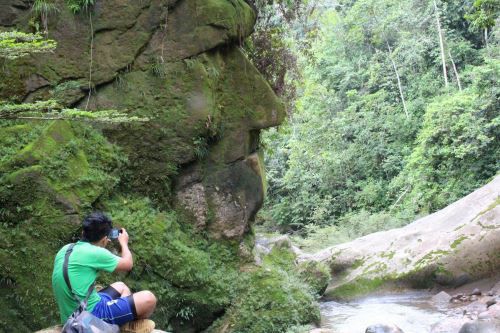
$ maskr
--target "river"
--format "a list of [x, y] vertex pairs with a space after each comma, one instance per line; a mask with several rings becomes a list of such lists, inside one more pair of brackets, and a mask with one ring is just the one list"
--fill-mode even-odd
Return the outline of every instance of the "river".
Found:
[[368, 326], [379, 323], [394, 324], [401, 328], [406, 333], [426, 333], [431, 332], [431, 328], [433, 324], [440, 322], [449, 317], [456, 317], [460, 315], [451, 308], [446, 307], [442, 308], [436, 307], [431, 301], [432, 294], [425, 292], [418, 292], [413, 291], [404, 293], [367, 297], [345, 303], [339, 303], [331, 301], [321, 303], [320, 310], [321, 308], [322, 320], [321, 327], [330, 329], [337, 333], [364, 333]]

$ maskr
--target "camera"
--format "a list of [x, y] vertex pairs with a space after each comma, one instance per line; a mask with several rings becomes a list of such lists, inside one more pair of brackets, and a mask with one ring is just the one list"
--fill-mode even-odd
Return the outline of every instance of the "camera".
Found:
[[116, 240], [121, 232], [123, 231], [120, 229], [113, 228], [108, 235], [108, 238], [111, 240]]

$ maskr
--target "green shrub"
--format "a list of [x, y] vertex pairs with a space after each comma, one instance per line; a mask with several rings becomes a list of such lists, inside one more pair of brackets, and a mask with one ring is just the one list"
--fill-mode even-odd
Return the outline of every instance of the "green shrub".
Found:
[[309, 291], [309, 287], [292, 274], [282, 270], [265, 267], [249, 274], [243, 275], [240, 280], [238, 297], [232, 304], [223, 318], [215, 323], [207, 332], [218, 332], [224, 327], [226, 332], [251, 333], [262, 333], [285, 332], [292, 326], [310, 323], [319, 321], [320, 316], [319, 309], [315, 303], [314, 298]]
[[94, 5], [95, 1], [96, 0], [65, 0], [67, 7], [75, 14], [83, 10], [87, 10], [90, 6]]

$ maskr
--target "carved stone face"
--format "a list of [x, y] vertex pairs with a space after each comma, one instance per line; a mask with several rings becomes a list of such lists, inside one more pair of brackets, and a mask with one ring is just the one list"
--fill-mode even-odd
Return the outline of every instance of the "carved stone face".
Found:
[[[151, 118], [151, 124], [107, 130], [109, 137], [126, 149], [135, 168], [131, 182], [133, 186], [168, 201], [170, 193], [174, 195], [174, 203], [191, 213], [196, 228], [205, 229], [215, 238], [241, 239], [262, 203], [264, 196], [264, 177], [262, 161], [258, 153], [259, 129], [278, 125], [284, 117], [284, 108], [267, 83], [236, 45], [227, 45], [249, 33], [254, 21], [254, 14], [243, 2], [237, 10], [227, 1], [181, 1], [162, 18], [166, 28], [155, 31], [143, 52], [136, 57], [130, 70], [121, 74], [123, 81], [131, 85], [120, 88], [113, 84], [104, 85], [91, 100], [94, 108], [136, 109], [137, 114]], [[173, 181], [174, 191], [163, 196], [162, 190], [169, 185]], [[180, 166], [175, 172], [173, 166]]]
[[[106, 126], [103, 130], [109, 139], [122, 147], [129, 159], [128, 175], [122, 179], [129, 188], [158, 200], [181, 207], [191, 214], [195, 225], [209, 231], [214, 238], [241, 238], [260, 207], [264, 196], [264, 176], [262, 162], [258, 152], [260, 130], [280, 124], [284, 116], [284, 106], [277, 98], [268, 84], [237, 46], [253, 29], [255, 14], [245, 1], [214, 0], [134, 1], [109, 0], [97, 2], [92, 11], [92, 28], [86, 15], [75, 15], [62, 9], [48, 23], [49, 37], [58, 41], [56, 52], [25, 61], [23, 65], [26, 75], [17, 86], [17, 94], [25, 99], [56, 98], [67, 105], [94, 110], [113, 109], [150, 119], [149, 123]], [[24, 21], [23, 10], [9, 10], [9, 24]], [[19, 81], [16, 73], [6, 70], [6, 79]]]

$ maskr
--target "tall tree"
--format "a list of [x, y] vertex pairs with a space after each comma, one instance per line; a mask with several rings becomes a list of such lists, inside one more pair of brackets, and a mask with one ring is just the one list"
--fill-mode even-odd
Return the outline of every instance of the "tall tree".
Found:
[[435, 11], [436, 24], [439, 38], [439, 41], [441, 56], [443, 75], [445, 86], [448, 87], [448, 80], [446, 64], [445, 47], [444, 35], [441, 24], [440, 13], [436, 0], [433, 0], [434, 7]]

